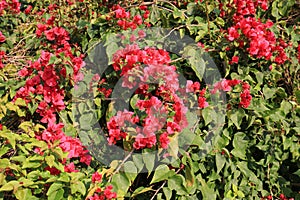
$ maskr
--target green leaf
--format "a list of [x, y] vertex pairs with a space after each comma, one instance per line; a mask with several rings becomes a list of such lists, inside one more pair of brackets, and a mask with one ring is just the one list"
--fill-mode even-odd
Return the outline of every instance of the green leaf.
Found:
[[93, 113], [87, 113], [83, 114], [79, 119], [80, 125], [80, 127], [85, 130], [90, 130], [94, 124], [93, 125], [94, 117]]
[[[154, 175], [150, 183], [151, 184], [162, 181], [163, 180], [169, 179], [168, 178], [170, 174], [169, 172], [171, 172], [168, 166], [164, 164], [163, 165], [159, 165], [156, 169], [154, 173]], [[173, 172], [175, 173], [174, 170]]]
[[294, 174], [300, 177], [300, 169], [297, 170], [297, 171], [292, 174]]
[[11, 181], [7, 183], [0, 188], [0, 192], [3, 191], [8, 191], [15, 190], [20, 186], [19, 181], [12, 180], [14, 181]]
[[46, 163], [50, 166], [48, 167], [52, 167], [54, 165], [55, 157], [52, 155], [48, 155], [50, 156], [46, 156], [45, 159]]
[[168, 179], [168, 186], [171, 190], [175, 190], [177, 195], [187, 195], [188, 193], [184, 186], [184, 177], [181, 175], [177, 174], [173, 176]]
[[297, 90], [295, 93], [298, 104], [300, 104], [300, 90]]
[[163, 191], [166, 198], [166, 200], [170, 200], [172, 196], [172, 190], [170, 188], [164, 187], [163, 186]]
[[280, 108], [284, 113], [286, 116], [289, 112], [290, 114], [290, 112], [292, 108], [292, 107], [291, 103], [290, 103], [286, 101], [282, 101], [281, 103], [281, 107]]
[[61, 189], [63, 186], [63, 184], [61, 183], [56, 182], [52, 184], [51, 185], [48, 190], [46, 194], [49, 198], [50, 195], [53, 195], [54, 192]]
[[4, 159], [0, 159], [0, 168], [3, 169], [7, 168], [10, 164], [10, 163], [9, 159], [5, 158]]
[[216, 193], [214, 189], [214, 187], [211, 187], [213, 186], [207, 184], [203, 178], [202, 180], [202, 177], [197, 178], [199, 179], [200, 183], [200, 190], [202, 194], [203, 198], [203, 200], [208, 200], [217, 199]]
[[186, 171], [185, 175], [186, 185], [188, 187], [185, 187], [189, 190], [190, 189], [192, 189], [192, 188], [195, 184], [195, 177], [194, 172], [192, 168], [188, 166], [185, 166], [185, 171]]
[[217, 17], [216, 20], [215, 20], [218, 25], [223, 26], [225, 25], [225, 21], [220, 17]]
[[137, 169], [133, 161], [127, 161], [129, 162], [125, 162], [124, 165], [124, 171], [130, 181], [134, 181], [135, 177], [136, 179], [137, 173]]
[[178, 10], [176, 7], [173, 11], [173, 15], [174, 19], [180, 18], [183, 19], [185, 18], [184, 13], [184, 11]]
[[66, 183], [70, 182], [70, 178], [66, 172], [62, 172], [64, 173], [61, 173], [59, 179], [58, 177], [57, 181], [66, 182]]
[[235, 193], [239, 196], [237, 197], [244, 198], [245, 197], [244, 193], [241, 191], [237, 191], [237, 193]]
[[173, 136], [169, 138], [170, 142], [168, 148], [168, 149], [170, 156], [171, 156], [176, 159], [178, 158], [179, 147], [178, 140], [178, 134], [174, 134]]
[[146, 192], [154, 190], [150, 187], [145, 187], [147, 188], [143, 187], [140, 187], [138, 188], [132, 193], [131, 197], [134, 197], [138, 195]]
[[107, 45], [106, 50], [106, 52], [109, 60], [108, 63], [108, 64], [112, 64], [112, 58], [113, 56], [119, 48], [120, 47], [116, 44], [118, 43], [112, 42], [111, 42]]
[[83, 114], [87, 109], [87, 107], [85, 103], [82, 102], [78, 104], [78, 109], [80, 114]]
[[206, 127], [211, 121], [212, 123], [213, 118], [212, 117], [211, 112], [213, 112], [213, 108], [209, 107], [207, 107], [202, 110], [202, 114]]
[[143, 151], [142, 157], [145, 164], [146, 168], [147, 169], [150, 174], [152, 170], [153, 170], [155, 162], [156, 155], [155, 154], [151, 152]]
[[218, 175], [224, 166], [226, 162], [226, 158], [222, 155], [219, 153], [217, 153], [216, 156], [216, 161], [217, 173]]
[[234, 135], [233, 145], [234, 149], [231, 152], [234, 156], [239, 158], [241, 159], [245, 159], [246, 157], [246, 150], [248, 146], [248, 141], [243, 139], [246, 137], [245, 133], [239, 132]]
[[244, 109], [240, 108], [239, 109], [232, 113], [231, 111], [230, 119], [238, 129], [241, 129], [240, 126], [242, 122], [242, 120], [245, 116], [245, 112]]
[[127, 177], [125, 173], [120, 173], [113, 175], [113, 177], [111, 182], [113, 185], [115, 189], [116, 187], [117, 193], [119, 198], [124, 197], [126, 195], [127, 191], [129, 188], [131, 183], [130, 182]]
[[269, 88], [266, 86], [264, 86], [263, 91], [263, 93], [265, 97], [265, 99], [269, 99], [273, 97], [276, 92], [277, 89], [275, 88]]
[[191, 67], [200, 81], [202, 80], [206, 65], [204, 60], [202, 57], [202, 55], [201, 50], [195, 47], [191, 46], [186, 46], [188, 47], [185, 47], [183, 52], [183, 56], [188, 58], [188, 61]]
[[35, 200], [39, 199], [37, 198], [33, 196], [32, 197], [32, 193], [30, 189], [26, 188], [22, 189], [24, 188], [21, 189], [21, 188], [17, 190], [15, 194], [16, 198], [22, 200]]
[[143, 158], [141, 154], [134, 154], [133, 157], [132, 155], [133, 161], [137, 169], [138, 174], [143, 168], [144, 166]]
[[82, 193], [80, 194], [85, 195], [86, 191], [86, 188], [83, 182], [79, 181], [75, 182], [73, 185], [72, 183], [70, 187], [71, 189], [71, 193], [74, 194], [77, 192]]
[[15, 105], [20, 106], [26, 106], [26, 103], [24, 99], [18, 98], [17, 98], [14, 103]]
[[64, 191], [63, 189], [59, 189], [57, 190], [56, 190], [51, 193], [50, 194], [49, 196], [48, 194], [48, 200], [58, 200], [63, 199]]

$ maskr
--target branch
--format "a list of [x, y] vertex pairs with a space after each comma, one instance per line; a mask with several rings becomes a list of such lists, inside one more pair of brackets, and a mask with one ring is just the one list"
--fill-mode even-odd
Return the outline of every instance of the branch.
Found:
[[119, 172], [121, 168], [124, 164], [130, 157], [132, 154], [134, 150], [133, 148], [129, 153], [122, 161], [115, 170], [110, 177], [108, 181], [109, 182], [111, 182], [113, 175], [114, 175]]

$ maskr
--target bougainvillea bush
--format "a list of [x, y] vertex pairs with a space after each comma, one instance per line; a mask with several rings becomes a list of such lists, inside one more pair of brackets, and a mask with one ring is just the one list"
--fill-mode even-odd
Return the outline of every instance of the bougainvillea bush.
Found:
[[0, 0], [0, 199], [50, 199], [54, 200], [67, 199], [152, 199], [281, 199], [300, 199], [300, 13], [300, 3], [295, 0], [235, 0], [123, 1], [69, 0], [40, 1]]

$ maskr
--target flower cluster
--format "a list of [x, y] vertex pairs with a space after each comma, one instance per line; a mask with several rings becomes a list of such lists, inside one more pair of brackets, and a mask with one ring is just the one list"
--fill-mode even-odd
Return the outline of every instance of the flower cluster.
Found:
[[[42, 117], [40, 121], [47, 124], [47, 129], [42, 132], [35, 134], [37, 138], [48, 142], [49, 146], [55, 142], [53, 141], [60, 141], [59, 145], [64, 152], [68, 152], [68, 158], [80, 158], [80, 162], [90, 165], [91, 157], [86, 149], [82, 145], [79, 139], [66, 136], [62, 130], [64, 126], [61, 122], [57, 124], [57, 113], [65, 109], [65, 104], [64, 100], [66, 91], [60, 85], [66, 80], [75, 82], [81, 79], [80, 68], [84, 66], [84, 62], [81, 56], [77, 57], [73, 54], [69, 40], [69, 34], [63, 27], [55, 27], [51, 28], [48, 24], [38, 24], [36, 32], [37, 37], [42, 37], [44, 33], [46, 40], [50, 41], [55, 52], [41, 51], [40, 57], [35, 61], [31, 62], [25, 67], [19, 71], [19, 75], [26, 78], [26, 82], [24, 86], [19, 89], [14, 99], [21, 98], [25, 100], [27, 104], [34, 103], [39, 103], [36, 112]], [[69, 164], [66, 169], [67, 172], [76, 171], [73, 165]], [[66, 67], [68, 66], [73, 69], [73, 74], [66, 74]], [[53, 60], [59, 61], [54, 63]]]
[[256, 13], [258, 7], [262, 8], [263, 10], [267, 10], [268, 8], [268, 1], [266, 0], [234, 0], [233, 2], [233, 6], [237, 9], [236, 10], [233, 17], [235, 21], [239, 21], [244, 16], [254, 16]]
[[[6, 57], [5, 56], [5, 52], [4, 51], [0, 51], [0, 68], [1, 70], [4, 66], [2, 62]], [[6, 38], [0, 30], [0, 43], [2, 43], [6, 41]]]
[[97, 185], [96, 188], [95, 193], [87, 199], [92, 200], [109, 200], [117, 198], [117, 194], [114, 192], [112, 192], [113, 187], [112, 185], [106, 186], [104, 190], [100, 189], [102, 188], [97, 186], [100, 185], [102, 181], [102, 174], [100, 174], [97, 172], [95, 172], [92, 176], [92, 183]]
[[6, 55], [4, 51], [0, 51], [0, 68], [1, 70], [4, 66], [3, 61], [4, 60], [6, 59]]
[[[234, 25], [228, 29], [228, 35], [227, 39], [230, 41], [239, 41], [239, 48], [244, 48], [245, 44], [244, 39], [249, 42], [249, 46], [247, 50], [251, 56], [258, 58], [263, 58], [267, 60], [271, 60], [278, 64], [283, 64], [287, 59], [287, 57], [284, 50], [287, 44], [281, 40], [282, 41], [277, 41], [274, 34], [270, 29], [274, 25], [269, 19], [266, 23], [262, 23], [260, 19], [255, 17], [256, 12], [259, 5], [264, 11], [268, 8], [267, 1], [239, 0], [235, 0], [232, 5], [237, 9], [233, 17]], [[235, 63], [234, 59], [231, 63]]]
[[247, 83], [240, 80], [235, 79], [231, 80], [223, 79], [223, 80], [216, 83], [215, 83], [213, 88], [210, 92], [212, 93], [210, 94], [214, 94], [218, 91], [228, 92], [232, 90], [232, 87], [237, 86], [235, 85], [241, 84], [242, 86], [242, 90], [240, 94], [240, 98], [239, 107], [247, 108], [250, 104], [252, 99], [252, 97], [250, 93], [250, 85]]
[[142, 16], [138, 14], [134, 16], [131, 15], [130, 11], [126, 11], [124, 8], [119, 5], [115, 5], [112, 9], [114, 10], [115, 17], [117, 20], [117, 25], [123, 29], [124, 30], [125, 30], [129, 29], [134, 30], [141, 25], [144, 24], [147, 26], [151, 25], [147, 22], [145, 20], [149, 17], [150, 13], [146, 6], [140, 6], [141, 13], [142, 12], [143, 12]]
[[20, 11], [21, 3], [17, 0], [13, 0], [10, 2], [5, 1], [7, 0], [1, 0], [0, 5], [0, 17], [3, 13], [3, 11], [7, 9], [9, 11], [13, 11], [11, 12], [17, 14], [21, 12]]
[[133, 148], [138, 149], [151, 148], [157, 145], [162, 148], [167, 149], [170, 141], [170, 137], [175, 134], [181, 132], [188, 124], [186, 116], [187, 108], [185, 102], [188, 92], [198, 96], [198, 100], [199, 108], [204, 108], [208, 106], [205, 96], [206, 90], [200, 88], [200, 83], [188, 80], [184, 90], [180, 88], [179, 77], [175, 66], [170, 65], [171, 60], [168, 52], [164, 50], [147, 47], [141, 50], [136, 43], [131, 45], [126, 45], [126, 47], [117, 51], [113, 56], [113, 69], [121, 76], [122, 82], [122, 87], [130, 89], [137, 88], [135, 93], [139, 98], [133, 108], [140, 112], [118, 111], [117, 116], [113, 116], [107, 124], [109, 132], [108, 140], [109, 144], [115, 144], [119, 140], [126, 140], [133, 141]]
[[206, 93], [206, 88], [200, 89], [200, 83], [196, 81], [197, 82], [192, 82], [191, 80], [187, 80], [186, 89], [185, 93], [189, 93], [191, 92], [197, 95], [198, 97], [198, 107], [200, 108], [204, 108], [208, 106], [208, 101], [207, 103], [205, 95]]

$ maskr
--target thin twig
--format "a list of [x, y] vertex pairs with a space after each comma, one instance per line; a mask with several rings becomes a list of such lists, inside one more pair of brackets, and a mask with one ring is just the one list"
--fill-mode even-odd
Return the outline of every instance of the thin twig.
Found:
[[211, 40], [210, 28], [210, 24], [208, 10], [208, 4], [207, 0], [205, 2], [206, 12], [207, 24], [208, 22], [207, 27], [208, 25], [208, 32]]
[[171, 61], [170, 63], [174, 63], [181, 60], [185, 60], [185, 58], [181, 57], [182, 58], [178, 58]]
[[180, 25], [180, 26], [173, 28], [167, 35], [162, 38], [163, 39], [168, 38], [166, 37], [170, 36], [170, 34], [176, 30], [177, 30], [186, 26], [187, 25]]
[[[155, 197], [158, 193], [165, 185], [167, 182], [167, 180], [165, 180], [161, 186], [156, 190], [154, 194], [150, 200], [154, 200]], [[180, 168], [174, 173], [178, 174], [181, 170], [181, 168]]]
[[132, 154], [134, 150], [133, 148], [129, 153], [122, 161], [118, 166], [111, 176], [110, 177], [108, 182], [111, 182], [111, 180], [114, 174], [118, 173], [119, 172], [121, 168], [124, 164], [130, 157]]

